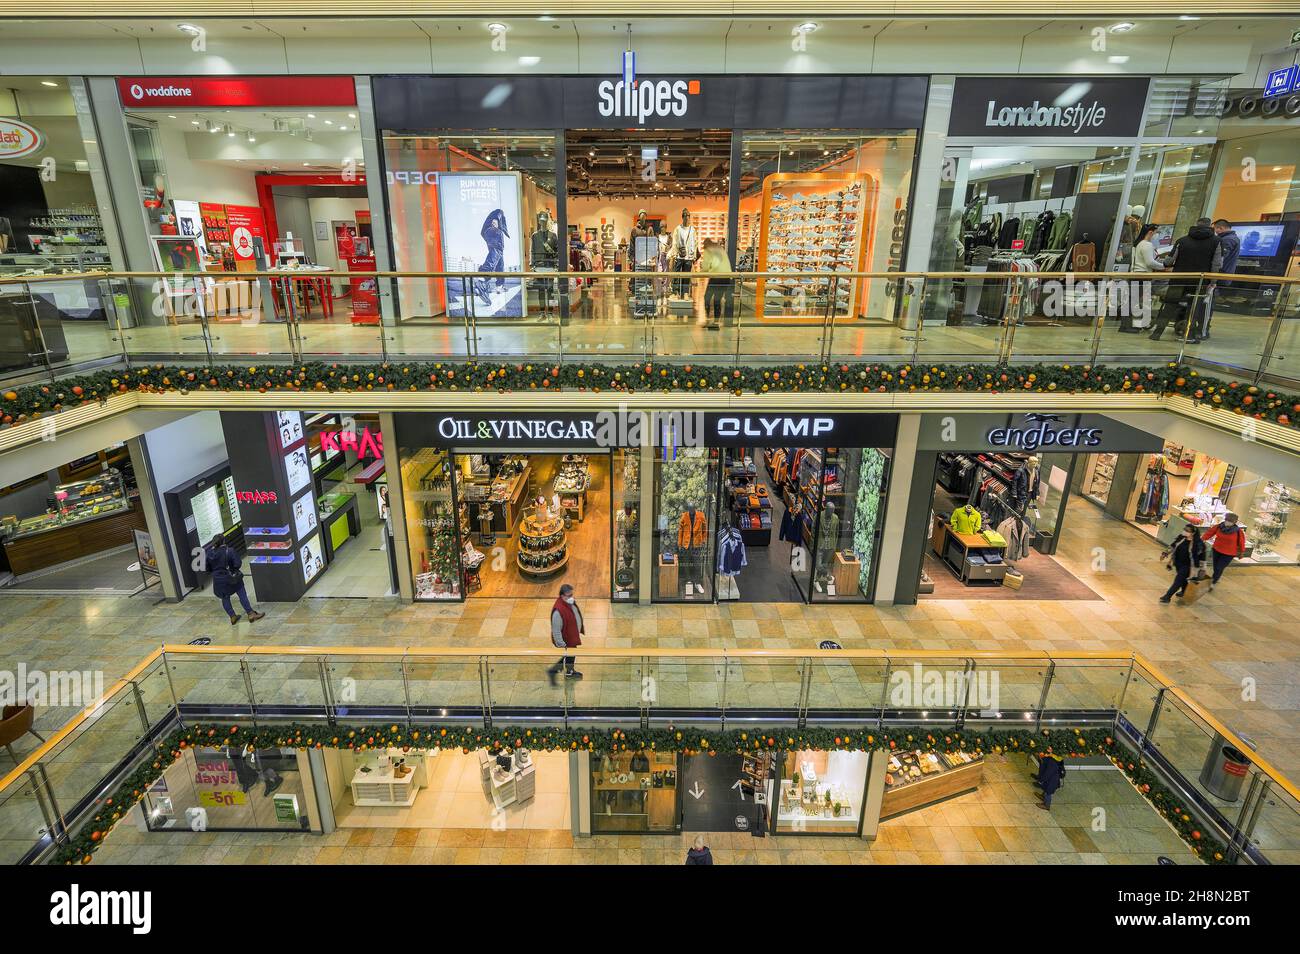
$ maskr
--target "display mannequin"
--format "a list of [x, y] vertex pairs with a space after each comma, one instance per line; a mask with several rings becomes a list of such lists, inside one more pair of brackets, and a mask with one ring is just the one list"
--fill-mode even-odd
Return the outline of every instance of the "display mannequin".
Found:
[[820, 531], [817, 549], [818, 577], [824, 580], [829, 578], [834, 553], [838, 545], [840, 526], [840, 519], [835, 503], [827, 501], [821, 516]]
[[[530, 238], [530, 268], [534, 271], [554, 271], [558, 269], [558, 237], [552, 229], [550, 216], [548, 210], [542, 210], [537, 213], [536, 220], [537, 226]], [[538, 295], [543, 317], [549, 317], [552, 313], [552, 297], [555, 285], [553, 279], [546, 278], [537, 280]]]
[[[675, 273], [689, 273], [700, 256], [700, 248], [696, 229], [691, 223], [691, 215], [689, 210], [684, 208], [681, 214], [681, 224], [673, 230], [668, 256], [669, 270]], [[675, 298], [690, 298], [690, 281], [684, 278], [674, 278], [672, 293]]]
[[747, 564], [745, 543], [741, 532], [730, 524], [729, 516], [724, 513], [721, 518], [722, 525], [718, 532], [717, 547], [717, 577], [716, 581], [717, 599], [722, 600], [738, 600], [741, 596], [735, 579]]
[[707, 542], [707, 520], [703, 511], [697, 509], [694, 501], [688, 501], [679, 521], [677, 540], [678, 547], [679, 571], [685, 582], [685, 593], [688, 597], [693, 595], [697, 586], [702, 596], [704, 592], [702, 573]]
[[960, 534], [971, 534], [978, 533], [982, 527], [983, 518], [979, 511], [969, 503], [953, 512], [950, 522], [953, 531]]

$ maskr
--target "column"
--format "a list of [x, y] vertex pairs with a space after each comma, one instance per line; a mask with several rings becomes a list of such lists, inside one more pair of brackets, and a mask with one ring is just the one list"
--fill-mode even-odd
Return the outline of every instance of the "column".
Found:
[[[938, 75], [931, 77], [924, 126], [920, 133], [918, 146], [919, 151], [912, 197], [908, 207], [910, 223], [903, 271], [924, 271], [929, 269], [931, 251], [939, 214], [946, 214], [938, 206], [955, 77]], [[920, 321], [919, 308], [913, 307], [902, 313], [900, 324], [905, 328], [914, 330]], [[915, 281], [915, 291], [919, 291], [920, 281]]]
[[[359, 75], [354, 77], [357, 104], [358, 124], [362, 140], [362, 157], [365, 163], [367, 197], [372, 223], [372, 244], [376, 270], [382, 272], [394, 270], [386, 200], [386, 182], [381, 172], [385, 167], [381, 157], [382, 147], [382, 130], [377, 129], [370, 77]], [[393, 283], [380, 283], [379, 302], [382, 325], [396, 324], [397, 308], [393, 296]]]
[[[877, 605], [910, 604], [915, 602], [915, 580], [909, 592], [899, 584], [918, 566], [919, 554], [916, 550], [917, 541], [923, 546], [924, 529], [915, 530], [913, 500], [920, 491], [917, 485], [917, 457], [921, 415], [917, 413], [900, 414], [892, 462], [885, 516], [877, 564], [882, 570], [878, 571], [874, 601]], [[894, 568], [895, 572], [886, 572], [883, 568]], [[924, 475], [927, 483], [930, 475]]]
[[412, 571], [404, 499], [405, 490], [401, 476], [400, 456], [394, 417], [391, 412], [381, 412], [380, 425], [389, 497], [389, 518], [392, 529], [392, 536], [400, 597], [411, 603], [414, 599]]
[[167, 522], [155, 485], [147, 448], [142, 437], [133, 437], [126, 442], [140, 495], [139, 499], [147, 530], [152, 540], [157, 561], [162, 594], [168, 602], [179, 602], [182, 596], [173, 561], [173, 549], [168, 540]]

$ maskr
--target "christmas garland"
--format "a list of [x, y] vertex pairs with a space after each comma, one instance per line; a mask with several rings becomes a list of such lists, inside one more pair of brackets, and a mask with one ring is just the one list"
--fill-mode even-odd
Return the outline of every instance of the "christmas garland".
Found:
[[159, 364], [127, 370], [106, 370], [7, 391], [0, 397], [0, 428], [23, 424], [63, 410], [125, 393], [258, 392], [433, 392], [506, 393], [542, 391], [699, 393], [764, 394], [815, 393], [1031, 393], [1180, 395], [1237, 414], [1289, 426], [1300, 419], [1300, 396], [1238, 381], [1223, 381], [1177, 364], [1128, 368], [1059, 364], [1012, 366], [988, 364], [896, 364], [836, 363], [727, 368], [686, 364], [564, 364], [452, 362], [349, 364], [315, 362], [301, 365], [177, 366]]
[[1225, 845], [1203, 833], [1191, 815], [1146, 767], [1129, 760], [1106, 729], [1077, 729], [961, 731], [907, 727], [878, 730], [818, 728], [795, 730], [731, 730], [705, 733], [697, 729], [601, 730], [514, 727], [491, 730], [460, 726], [351, 726], [296, 723], [252, 728], [236, 725], [198, 725], [176, 731], [158, 743], [155, 758], [142, 762], [112, 794], [100, 800], [90, 818], [55, 855], [63, 864], [88, 863], [108, 832], [139, 802], [152, 784], [191, 747], [284, 748], [335, 748], [362, 751], [391, 748], [438, 748], [468, 752], [523, 748], [539, 751], [609, 753], [647, 751], [670, 752], [690, 756], [753, 752], [894, 750], [901, 751], [950, 752], [963, 751], [976, 755], [1022, 752], [1032, 755], [1050, 752], [1067, 759], [1104, 755], [1125, 773], [1136, 788], [1173, 827], [1202, 861], [1225, 864]]

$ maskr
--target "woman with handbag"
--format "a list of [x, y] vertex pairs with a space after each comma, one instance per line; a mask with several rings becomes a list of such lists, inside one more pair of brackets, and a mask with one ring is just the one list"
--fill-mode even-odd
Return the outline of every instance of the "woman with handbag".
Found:
[[1189, 524], [1166, 554], [1167, 566], [1175, 572], [1174, 582], [1160, 599], [1162, 603], [1169, 603], [1174, 595], [1184, 596], [1194, 572], [1199, 573], [1204, 564], [1206, 549], [1198, 528]]
[[237, 595], [250, 623], [264, 618], [264, 613], [254, 610], [250, 603], [245, 587], [239, 553], [227, 544], [222, 534], [217, 534], [211, 541], [205, 551], [209, 571], [211, 575], [214, 595], [218, 597], [232, 624], [236, 624], [240, 618], [232, 606], [231, 597]]

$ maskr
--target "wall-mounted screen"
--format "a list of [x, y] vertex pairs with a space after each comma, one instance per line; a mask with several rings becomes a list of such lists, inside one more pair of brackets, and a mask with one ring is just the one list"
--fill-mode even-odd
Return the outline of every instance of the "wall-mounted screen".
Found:
[[324, 563], [320, 537], [317, 533], [300, 546], [299, 554], [302, 561], [304, 581], [309, 582], [324, 569]]
[[296, 494], [311, 483], [312, 475], [306, 447], [300, 447], [285, 456], [284, 461], [289, 490], [291, 497]]
[[299, 540], [305, 539], [310, 533], [316, 529], [318, 522], [318, 517], [315, 503], [314, 494], [309, 492], [298, 498], [293, 504], [293, 515], [295, 523], [296, 535]]

